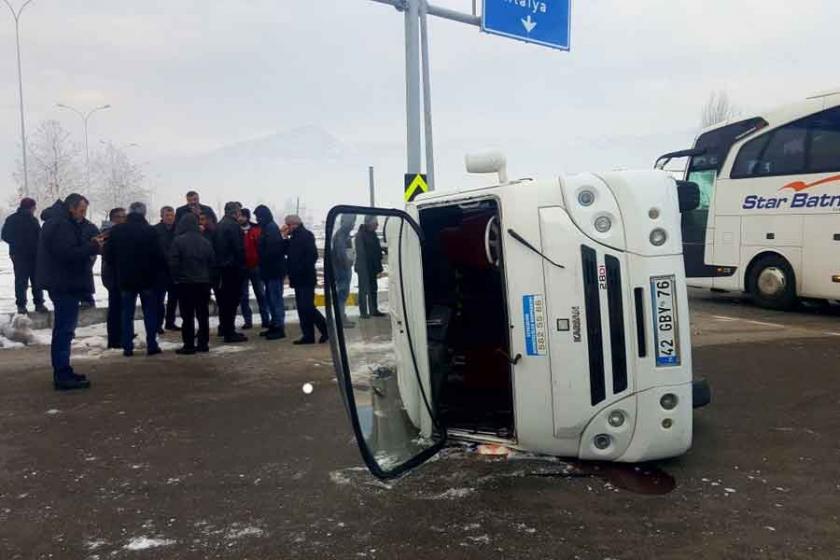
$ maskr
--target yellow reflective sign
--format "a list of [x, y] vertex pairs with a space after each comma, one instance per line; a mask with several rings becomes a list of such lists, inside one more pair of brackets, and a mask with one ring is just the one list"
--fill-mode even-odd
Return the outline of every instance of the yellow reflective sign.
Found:
[[429, 188], [425, 174], [405, 174], [404, 197], [406, 202], [411, 202], [420, 194], [428, 192]]

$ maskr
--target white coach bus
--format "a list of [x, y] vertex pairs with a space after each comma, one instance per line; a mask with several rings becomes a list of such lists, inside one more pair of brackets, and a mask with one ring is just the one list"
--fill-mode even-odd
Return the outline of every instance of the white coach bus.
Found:
[[790, 309], [802, 298], [840, 300], [840, 90], [811, 96], [802, 101], [750, 118], [721, 124], [705, 130], [698, 136], [692, 149], [666, 154], [657, 161], [657, 167], [662, 168], [675, 158], [688, 158], [685, 179], [698, 184], [701, 194], [699, 207], [681, 216], [686, 272], [691, 286], [749, 293], [759, 305], [777, 309]]
[[[473, 159], [467, 168], [475, 172], [499, 172], [500, 182], [494, 186], [423, 194], [403, 210], [342, 206], [331, 209], [327, 220], [325, 262], [328, 321], [339, 385], [364, 460], [374, 476], [394, 477], [432, 457], [450, 438], [493, 444], [546, 454], [609, 461], [637, 462], [681, 455], [692, 445], [692, 404], [700, 404], [693, 395], [690, 329], [680, 234], [680, 207], [697, 203], [697, 187], [689, 185], [681, 192], [670, 175], [657, 171], [585, 174], [542, 181], [507, 181], [502, 156]], [[387, 296], [387, 312], [377, 318], [368, 295], [364, 318], [344, 311], [354, 306], [350, 285], [375, 294], [377, 270], [388, 274], [379, 281]]]

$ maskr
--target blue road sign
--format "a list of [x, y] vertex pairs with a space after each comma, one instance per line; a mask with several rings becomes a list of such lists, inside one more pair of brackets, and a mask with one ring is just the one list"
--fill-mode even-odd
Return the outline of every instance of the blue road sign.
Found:
[[570, 50], [571, 0], [483, 0], [482, 31], [562, 50]]

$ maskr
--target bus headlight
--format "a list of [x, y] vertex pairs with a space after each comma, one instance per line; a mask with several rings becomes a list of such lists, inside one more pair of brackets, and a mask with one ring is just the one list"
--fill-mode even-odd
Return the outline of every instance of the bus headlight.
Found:
[[594, 437], [593, 442], [596, 448], [600, 450], [604, 450], [610, 447], [612, 443], [612, 439], [609, 435], [605, 434], [599, 434]]
[[600, 216], [595, 219], [594, 226], [596, 230], [600, 233], [605, 233], [609, 231], [612, 227], [612, 223], [609, 217], [605, 216]]
[[660, 402], [663, 409], [668, 410], [673, 410], [677, 406], [678, 402], [678, 398], [675, 394], [671, 393], [667, 393], [661, 397]]
[[595, 194], [590, 190], [581, 190], [578, 195], [578, 201], [581, 206], [587, 207], [593, 204], [595, 200]]
[[611, 426], [616, 428], [620, 427], [624, 424], [625, 418], [623, 413], [617, 410], [610, 413], [608, 417], [608, 422]]
[[656, 228], [651, 232], [650, 236], [650, 240], [651, 244], [658, 247], [664, 245], [668, 238], [667, 232], [661, 228]]

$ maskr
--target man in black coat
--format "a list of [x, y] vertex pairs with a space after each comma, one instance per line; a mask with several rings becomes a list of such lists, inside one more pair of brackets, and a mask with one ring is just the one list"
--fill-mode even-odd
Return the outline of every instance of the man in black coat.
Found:
[[54, 307], [51, 353], [54, 381], [54, 387], [58, 390], [84, 389], [91, 385], [85, 376], [76, 374], [70, 364], [71, 344], [78, 321], [80, 300], [88, 291], [88, 271], [91, 257], [100, 251], [102, 243], [100, 236], [90, 240], [85, 239], [81, 225], [89, 204], [85, 197], [75, 193], [68, 196], [64, 202], [57, 202], [46, 215], [48, 218], [42, 229], [39, 241], [36, 270], [38, 287], [47, 290]]
[[[80, 303], [82, 308], [93, 308], [96, 306], [94, 296], [95, 290], [95, 286], [93, 270], [98, 255], [93, 255], [89, 261], [87, 277], [88, 288]], [[100, 235], [99, 228], [88, 220], [84, 219], [81, 224], [84, 240], [91, 240]]]
[[266, 302], [270, 317], [269, 328], [259, 334], [269, 340], [276, 340], [285, 338], [285, 312], [283, 292], [284, 284], [287, 268], [286, 264], [287, 240], [283, 238], [280, 228], [275, 222], [271, 210], [262, 204], [256, 208], [254, 212], [261, 230], [258, 242], [259, 270], [265, 286]]
[[[161, 272], [161, 282], [156, 295], [158, 303], [158, 334], [163, 334], [163, 328], [174, 331], [182, 330], [176, 324], [176, 313], [178, 306], [177, 292], [168, 266]], [[153, 227], [158, 235], [159, 240], [164, 257], [168, 258], [176, 233], [176, 217], [175, 210], [170, 206], [163, 206], [160, 211], [160, 222]]]
[[[173, 280], [177, 287], [182, 317], [182, 333], [183, 347], [175, 352], [185, 356], [209, 351], [209, 305], [212, 270], [215, 264], [215, 257], [212, 244], [201, 234], [197, 218], [190, 212], [177, 224], [177, 234], [168, 256]], [[198, 333], [196, 345], [195, 323], [198, 319]]]
[[361, 318], [366, 319], [370, 317], [381, 317], [385, 315], [378, 310], [378, 277], [383, 271], [383, 252], [379, 238], [376, 232], [378, 228], [378, 221], [376, 216], [370, 215], [365, 218], [364, 223], [359, 229], [355, 237], [355, 244], [356, 256], [355, 269], [358, 275], [359, 286], [358, 291], [358, 302]]
[[147, 355], [159, 354], [161, 350], [157, 342], [157, 301], [155, 297], [155, 289], [159, 284], [161, 271], [168, 266], [161, 249], [156, 231], [146, 220], [146, 205], [136, 201], [130, 205], [129, 212], [125, 223], [112, 228], [105, 250], [104, 258], [114, 267], [122, 297], [122, 339], [124, 356], [129, 357], [133, 355], [134, 321], [135, 311], [138, 295], [141, 301], [146, 337]]
[[290, 215], [285, 218], [283, 234], [288, 237], [287, 263], [290, 285], [295, 291], [296, 305], [302, 333], [302, 337], [293, 344], [311, 344], [315, 343], [314, 330], [316, 325], [321, 335], [319, 341], [323, 343], [328, 341], [328, 337], [325, 319], [315, 305], [314, 299], [317, 277], [315, 265], [318, 259], [318, 254], [314, 234], [305, 228], [300, 217], [296, 215]]
[[187, 204], [178, 208], [176, 212], [175, 222], [179, 222], [182, 217], [188, 213], [192, 213], [198, 217], [202, 214], [206, 215], [214, 224], [218, 222], [215, 212], [208, 206], [201, 204], [199, 194], [195, 191], [190, 191], [186, 193], [186, 200]]
[[[122, 349], [122, 339], [121, 332], [122, 316], [121, 293], [116, 276], [115, 267], [110, 265], [103, 257], [101, 267], [101, 276], [102, 282], [108, 292], [107, 327], [107, 345], [109, 349]], [[112, 228], [126, 222], [126, 212], [123, 207], [113, 208], [109, 213], [109, 223], [107, 228], [103, 228], [103, 236], [106, 247]]]
[[18, 313], [27, 314], [27, 287], [31, 286], [35, 311], [41, 313], [47, 312], [44, 303], [43, 291], [38, 288], [35, 281], [36, 277], [36, 266], [38, 243], [41, 227], [37, 219], [34, 215], [36, 204], [35, 199], [25, 198], [20, 201], [19, 209], [5, 220], [0, 236], [9, 246], [9, 252], [13, 265], [15, 280], [15, 296]]
[[241, 206], [238, 202], [229, 202], [225, 204], [225, 215], [216, 228], [214, 238], [216, 262], [219, 274], [219, 286], [217, 296], [219, 311], [220, 332], [226, 343], [235, 343], [247, 341], [247, 337], [235, 331], [235, 323], [237, 308], [241, 300], [242, 286], [245, 276], [245, 260], [244, 237], [239, 221]]

